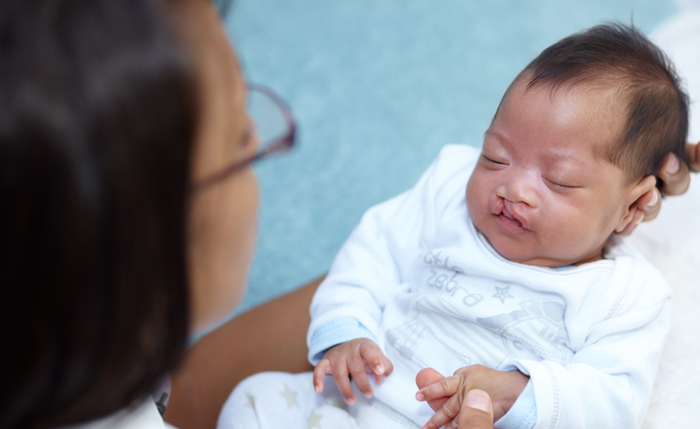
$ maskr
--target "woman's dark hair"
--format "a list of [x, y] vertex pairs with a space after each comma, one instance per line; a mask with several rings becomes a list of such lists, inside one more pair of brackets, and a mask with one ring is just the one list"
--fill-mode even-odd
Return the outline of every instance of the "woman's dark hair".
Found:
[[0, 428], [45, 428], [91, 420], [122, 409], [148, 394], [181, 359], [186, 348], [189, 320], [186, 256], [186, 209], [190, 154], [196, 127], [197, 106], [193, 71], [171, 25], [162, 0], [3, 0], [0, 4], [0, 290], [0, 337], [3, 345], [0, 393]]
[[669, 152], [675, 154], [681, 162], [687, 163], [685, 146], [688, 130], [688, 95], [681, 89], [680, 81], [671, 62], [664, 53], [636, 29], [620, 24], [606, 24], [593, 27], [585, 31], [565, 38], [546, 49], [525, 68], [524, 72], [532, 72], [528, 88], [539, 85], [549, 86], [555, 91], [558, 87], [590, 84], [618, 89], [619, 97], [626, 107], [627, 121], [619, 139], [608, 147], [603, 156], [609, 161], [623, 169], [630, 180], [657, 174]]

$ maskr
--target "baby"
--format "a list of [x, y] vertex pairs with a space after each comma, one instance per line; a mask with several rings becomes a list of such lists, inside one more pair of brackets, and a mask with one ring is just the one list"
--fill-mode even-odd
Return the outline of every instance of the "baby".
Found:
[[[467, 389], [480, 388], [492, 396], [498, 428], [640, 428], [649, 400], [660, 353], [670, 323], [670, 290], [658, 271], [615, 236], [639, 216], [638, 201], [646, 199], [656, 183], [655, 175], [669, 152], [684, 161], [688, 102], [666, 57], [636, 30], [619, 25], [603, 25], [563, 39], [540, 54], [510, 85], [484, 138], [482, 153], [467, 146], [446, 146], [414, 188], [369, 210], [338, 254], [327, 277], [313, 299], [308, 337], [310, 361], [317, 366], [312, 374], [264, 373], [242, 382], [226, 403], [219, 421], [219, 427], [380, 428], [440, 427], [453, 418]], [[425, 401], [434, 400], [445, 404], [434, 413]], [[461, 377], [441, 377], [457, 372]]]

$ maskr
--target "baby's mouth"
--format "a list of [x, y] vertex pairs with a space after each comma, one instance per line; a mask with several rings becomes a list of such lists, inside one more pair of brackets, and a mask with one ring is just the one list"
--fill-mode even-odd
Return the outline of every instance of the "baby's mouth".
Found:
[[530, 230], [529, 226], [527, 222], [522, 216], [518, 215], [514, 208], [512, 203], [504, 199], [499, 206], [499, 210], [495, 214], [505, 223], [512, 226], [524, 229], [529, 231]]
[[513, 224], [518, 227], [522, 227], [522, 223], [510, 215], [507, 210], [503, 210], [501, 214], [500, 213], [500, 217], [504, 218], [507, 222], [508, 223]]

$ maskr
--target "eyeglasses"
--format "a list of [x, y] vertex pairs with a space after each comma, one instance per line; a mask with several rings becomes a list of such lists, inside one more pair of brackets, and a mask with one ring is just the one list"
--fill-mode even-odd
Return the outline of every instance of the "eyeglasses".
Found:
[[271, 154], [289, 150], [294, 146], [296, 133], [296, 124], [290, 109], [284, 101], [269, 88], [254, 84], [247, 84], [247, 114], [255, 126], [255, 131], [261, 145], [255, 155], [226, 167], [205, 179], [195, 183], [192, 187], [192, 191], [200, 190], [220, 181], [261, 159]]

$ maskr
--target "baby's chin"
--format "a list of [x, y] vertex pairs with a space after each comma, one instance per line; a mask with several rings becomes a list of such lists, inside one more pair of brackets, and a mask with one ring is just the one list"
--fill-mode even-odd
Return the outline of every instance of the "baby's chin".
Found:
[[553, 268], [565, 266], [578, 266], [603, 259], [601, 250], [595, 251], [584, 257], [564, 259], [560, 258], [556, 258], [551, 255], [542, 254], [538, 254], [532, 251], [531, 246], [527, 246], [520, 244], [513, 245], [513, 243], [502, 243], [498, 240], [491, 240], [485, 235], [486, 238], [497, 253], [507, 260], [526, 265]]
[[520, 255], [518, 254], [512, 255], [505, 253], [505, 254], [501, 252], [496, 249], [496, 250], [501, 256], [510, 261], [526, 265], [542, 267], [552, 268], [570, 265], [574, 263], [551, 258], [542, 256], [532, 255]]
[[513, 243], [512, 241], [498, 237], [491, 239], [488, 235], [484, 234], [484, 236], [489, 243], [498, 254], [509, 261], [527, 265], [552, 268], [569, 265], [574, 265], [576, 261], [558, 259], [546, 254], [540, 254], [532, 250], [533, 246], [520, 243]]

